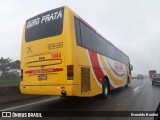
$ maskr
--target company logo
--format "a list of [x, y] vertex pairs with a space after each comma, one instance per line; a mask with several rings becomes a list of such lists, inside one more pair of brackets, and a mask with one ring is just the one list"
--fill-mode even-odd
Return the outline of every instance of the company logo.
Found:
[[123, 70], [123, 68], [122, 64], [118, 63], [115, 62], [115, 69], [122, 70]]
[[22, 112], [2, 112], [2, 117], [42, 117], [42, 114], [40, 113], [36, 113], [24, 112], [20, 113]]
[[32, 50], [32, 46], [30, 47], [26, 47], [26, 52], [28, 53], [32, 53], [33, 51]]
[[11, 112], [2, 112], [2, 117], [11, 117]]
[[62, 18], [62, 11], [59, 11], [45, 15], [41, 17], [39, 17], [27, 22], [26, 28], [30, 28], [34, 26], [38, 26], [37, 25], [49, 22], [55, 20]]

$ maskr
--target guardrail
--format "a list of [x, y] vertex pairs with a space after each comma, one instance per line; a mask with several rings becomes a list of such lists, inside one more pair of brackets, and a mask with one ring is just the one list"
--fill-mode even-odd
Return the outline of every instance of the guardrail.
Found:
[[3, 103], [14, 101], [19, 100], [27, 99], [35, 97], [39, 97], [39, 95], [29, 95], [21, 94], [20, 91], [19, 86], [10, 86], [6, 87], [0, 87], [0, 104]]
[[132, 77], [132, 79], [137, 79], [137, 77]]

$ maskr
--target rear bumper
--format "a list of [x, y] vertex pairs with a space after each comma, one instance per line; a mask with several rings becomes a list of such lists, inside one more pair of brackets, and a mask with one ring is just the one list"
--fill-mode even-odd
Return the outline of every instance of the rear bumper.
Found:
[[55, 85], [51, 86], [50, 84], [50, 86], [44, 85], [46, 86], [38, 85], [20, 85], [20, 90], [22, 94], [28, 94], [43, 95], [55, 95], [62, 96], [62, 90], [64, 93], [64, 91], [66, 92], [66, 96], [78, 96], [78, 85]]
[[156, 80], [152, 80], [153, 83], [158, 84], [160, 85], [160, 81]]

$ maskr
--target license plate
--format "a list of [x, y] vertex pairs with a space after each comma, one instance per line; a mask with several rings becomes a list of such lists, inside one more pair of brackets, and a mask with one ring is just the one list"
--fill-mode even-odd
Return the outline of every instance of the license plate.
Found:
[[38, 75], [38, 80], [46, 80], [47, 78], [47, 76], [45, 75]]

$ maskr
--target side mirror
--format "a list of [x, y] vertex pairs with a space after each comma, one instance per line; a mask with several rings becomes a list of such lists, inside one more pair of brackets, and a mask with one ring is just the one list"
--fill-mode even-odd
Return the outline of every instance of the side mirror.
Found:
[[130, 71], [134, 70], [133, 69], [133, 67], [130, 63]]

